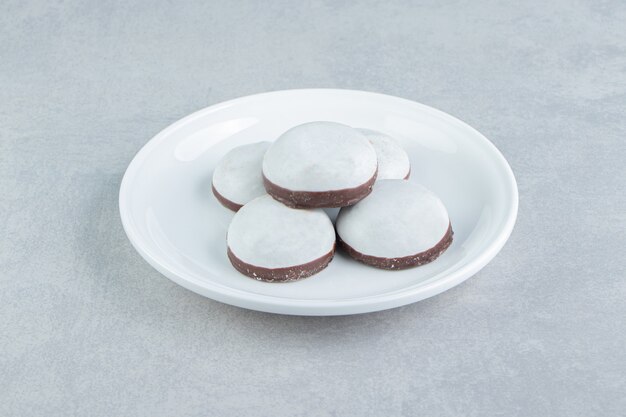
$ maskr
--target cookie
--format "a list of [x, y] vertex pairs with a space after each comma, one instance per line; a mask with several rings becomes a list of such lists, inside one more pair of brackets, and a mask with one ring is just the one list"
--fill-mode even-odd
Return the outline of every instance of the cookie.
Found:
[[348, 126], [332, 122], [311, 122], [294, 127], [281, 135], [270, 147], [266, 153], [263, 162], [263, 178], [266, 190], [274, 198], [292, 207], [326, 208], [333, 207], [341, 207], [354, 204], [369, 194], [376, 179], [377, 167], [377, 158], [374, 148], [363, 134]]
[[364, 134], [373, 146], [377, 154], [378, 166], [377, 180], [388, 179], [408, 179], [410, 175], [410, 163], [408, 155], [405, 150], [401, 147], [395, 139], [387, 135], [377, 131], [366, 129], [356, 129]]
[[262, 175], [262, 163], [264, 154], [270, 146], [270, 142], [260, 142], [237, 147], [228, 152], [219, 162], [214, 171], [212, 181], [212, 191], [219, 202], [224, 206], [234, 211], [238, 210], [244, 205], [255, 198], [265, 194]]
[[452, 242], [453, 232], [447, 211], [440, 199], [431, 191], [416, 183], [403, 180], [381, 180], [374, 185], [372, 193], [354, 206], [341, 209], [336, 222], [336, 228], [340, 244], [350, 256], [357, 260], [372, 266], [385, 269], [396, 270], [422, 265], [433, 261], [447, 249]]
[[285, 282], [294, 281], [311, 276], [325, 268], [333, 258], [335, 246], [335, 232], [329, 217], [320, 209], [296, 209], [288, 207], [275, 200], [268, 195], [257, 198], [242, 207], [234, 216], [228, 230], [227, 241], [227, 254], [233, 266], [241, 273], [254, 279], [269, 282]]

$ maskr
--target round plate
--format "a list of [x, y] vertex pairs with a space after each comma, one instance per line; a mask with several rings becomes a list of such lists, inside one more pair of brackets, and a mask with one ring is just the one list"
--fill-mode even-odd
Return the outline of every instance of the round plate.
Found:
[[[188, 116], [166, 128], [147, 143], [134, 158], [126, 172], [121, 185], [119, 201], [122, 222], [129, 239], [137, 250], [152, 266], [175, 282], [197, 293], [222, 302], [250, 309], [276, 313], [304, 315], [337, 315], [369, 312], [401, 306], [438, 294], [460, 283], [484, 267], [500, 250], [510, 235], [517, 215], [518, 197], [516, 182], [508, 163], [492, 143], [474, 129], [448, 114], [409, 100], [369, 92], [326, 89], [306, 89], [281, 91], [248, 96], [212, 106]], [[396, 138], [408, 152], [411, 162], [411, 181], [418, 181], [438, 194], [448, 209], [455, 234], [453, 244], [440, 258], [430, 264], [402, 271], [380, 270], [355, 262], [339, 251], [327, 268], [315, 276], [293, 283], [263, 283], [241, 275], [231, 266], [226, 255], [226, 232], [233, 213], [219, 204], [211, 193], [211, 177], [215, 165], [226, 152], [239, 145], [261, 141], [271, 141], [294, 125], [317, 120], [337, 121], [348, 125], [378, 130]]]

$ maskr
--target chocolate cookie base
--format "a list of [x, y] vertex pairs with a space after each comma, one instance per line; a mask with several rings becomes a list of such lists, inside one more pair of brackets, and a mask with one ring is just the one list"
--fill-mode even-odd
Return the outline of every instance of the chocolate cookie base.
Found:
[[312, 276], [325, 268], [333, 258], [335, 247], [329, 253], [317, 259], [307, 263], [285, 268], [266, 268], [257, 266], [244, 262], [235, 256], [233, 252], [228, 247], [227, 252], [229, 260], [236, 270], [249, 277], [260, 281], [271, 282], [291, 282]]
[[233, 211], [237, 212], [243, 205], [238, 204], [231, 201], [221, 195], [215, 188], [213, 184], [212, 185], [212, 191], [217, 200], [225, 207]]
[[391, 270], [401, 270], [426, 264], [431, 262], [438, 258], [451, 244], [453, 239], [453, 231], [450, 224], [449, 227], [443, 238], [432, 248], [418, 254], [396, 258], [388, 258], [372, 256], [364, 254], [356, 250], [338, 237], [339, 244], [350, 256], [356, 260], [374, 267]]
[[327, 191], [295, 191], [284, 188], [275, 184], [270, 181], [263, 175], [263, 180], [266, 191], [275, 199], [288, 206], [294, 208], [332, 208], [349, 206], [355, 204], [370, 194], [377, 177], [377, 170], [371, 178], [365, 183], [353, 188]]

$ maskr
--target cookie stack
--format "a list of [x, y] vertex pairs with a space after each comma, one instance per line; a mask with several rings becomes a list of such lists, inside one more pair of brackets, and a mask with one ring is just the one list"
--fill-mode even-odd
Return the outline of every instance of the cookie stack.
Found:
[[[421, 185], [408, 180], [410, 173], [410, 162], [407, 154], [391, 137], [376, 131], [354, 128], [334, 122], [311, 122], [294, 127], [284, 133], [273, 143], [263, 142], [237, 147], [225, 155], [215, 169], [212, 182], [213, 194], [222, 205], [236, 212], [228, 229], [227, 254], [233, 266], [244, 275], [266, 282], [288, 282], [308, 277], [324, 269], [333, 259], [336, 243], [352, 258], [374, 267], [396, 270], [422, 265], [435, 259], [450, 246], [453, 233], [446, 208], [436, 195]], [[323, 208], [341, 208], [334, 226]]]

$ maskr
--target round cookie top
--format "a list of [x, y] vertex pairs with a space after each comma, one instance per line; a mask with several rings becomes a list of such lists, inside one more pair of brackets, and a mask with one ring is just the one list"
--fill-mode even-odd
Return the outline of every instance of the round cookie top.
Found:
[[228, 246], [234, 255], [243, 262], [256, 266], [267, 268], [281, 268], [297, 266], [319, 259], [333, 250], [335, 242], [335, 233], [332, 223], [323, 210], [319, 209], [296, 209], [290, 208], [275, 200], [269, 194], [257, 198], [244, 206], [234, 215], [228, 230], [227, 240]]
[[375, 183], [371, 194], [354, 206], [342, 208], [336, 221], [337, 233], [343, 241], [357, 251], [366, 255], [384, 258], [396, 258], [416, 255], [436, 246], [446, 234], [450, 222], [446, 208], [438, 197], [428, 189], [416, 183], [403, 180], [382, 180]]
[[410, 173], [410, 163], [408, 155], [404, 149], [397, 143], [397, 141], [389, 136], [377, 131], [366, 129], [356, 129], [366, 136], [373, 146], [376, 152], [378, 161], [378, 169], [377, 180], [388, 179], [407, 179]]
[[239, 146], [226, 153], [223, 158], [219, 161], [214, 171], [212, 181], [213, 186], [220, 195], [228, 200], [240, 205], [244, 205], [255, 198], [265, 194], [265, 190], [262, 178], [262, 165], [263, 157], [270, 145], [270, 142], [260, 142], [251, 144]]
[[348, 126], [332, 122], [310, 122], [292, 128], [281, 135], [269, 148], [263, 160], [263, 174], [267, 180], [276, 185], [290, 190], [316, 192], [348, 189], [357, 187], [372, 179], [377, 169], [377, 158], [374, 148], [363, 134]]

